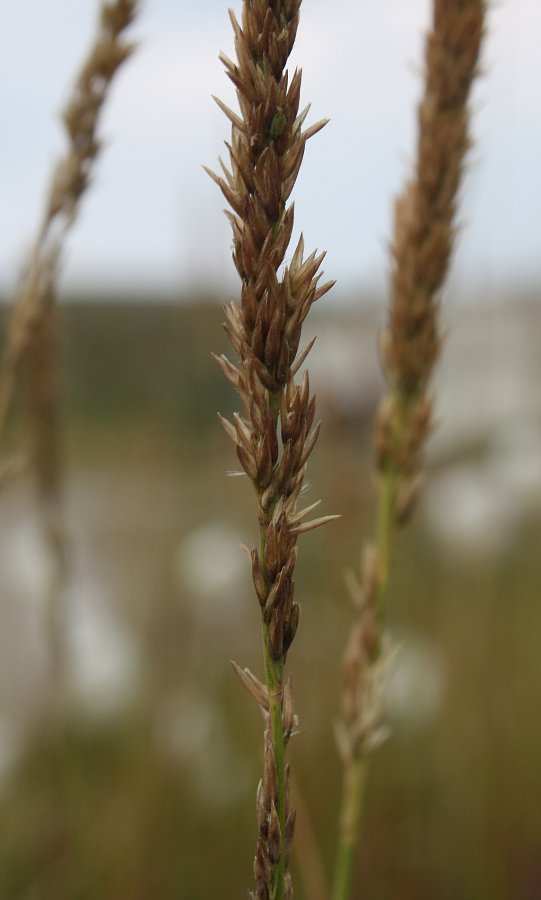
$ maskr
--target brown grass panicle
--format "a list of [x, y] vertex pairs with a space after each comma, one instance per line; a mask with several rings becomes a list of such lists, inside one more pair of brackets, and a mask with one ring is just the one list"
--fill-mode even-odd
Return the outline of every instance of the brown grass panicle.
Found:
[[124, 40], [123, 33], [136, 16], [138, 0], [116, 0], [101, 5], [97, 34], [87, 57], [79, 73], [63, 115], [69, 141], [68, 149], [55, 168], [47, 198], [43, 219], [11, 313], [0, 373], [0, 436], [10, 409], [16, 379], [24, 360], [29, 386], [30, 404], [33, 410], [35, 425], [33, 460], [37, 472], [39, 489], [47, 505], [54, 505], [60, 479], [57, 442], [54, 425], [54, 337], [53, 308], [59, 260], [66, 233], [76, 217], [82, 196], [89, 185], [94, 164], [100, 148], [97, 132], [100, 114], [112, 80], [119, 67], [132, 52], [132, 45]]
[[364, 758], [379, 742], [382, 732], [382, 698], [388, 647], [383, 635], [386, 612], [390, 561], [395, 529], [410, 517], [418, 489], [425, 445], [433, 425], [429, 383], [440, 351], [439, 296], [450, 262], [456, 234], [456, 210], [466, 154], [470, 145], [468, 96], [477, 71], [485, 24], [486, 0], [463, 0], [459, 3], [434, 0], [432, 26], [426, 40], [424, 94], [419, 107], [417, 155], [414, 175], [396, 202], [392, 254], [391, 293], [387, 327], [381, 341], [381, 356], [387, 387], [378, 412], [375, 430], [375, 450], [378, 485], [376, 540], [365, 551], [361, 584], [350, 578], [351, 593], [359, 612], [345, 653], [343, 719], [339, 729], [339, 746], [344, 765], [344, 780], [342, 816], [333, 900], [345, 900], [350, 891], [353, 854], [356, 845], [362, 786], [364, 779]]
[[[0, 374], [0, 435], [3, 430], [11, 404], [15, 381], [24, 358], [31, 353], [33, 346], [47, 344], [50, 327], [45, 321], [50, 317], [53, 304], [58, 265], [65, 235], [75, 218], [83, 195], [90, 182], [93, 167], [100, 148], [97, 132], [100, 114], [112, 80], [119, 67], [132, 52], [133, 46], [124, 40], [123, 34], [136, 15], [139, 0], [115, 0], [102, 3], [97, 33], [87, 57], [79, 73], [63, 115], [69, 141], [68, 149], [56, 165], [47, 197], [44, 216], [16, 297], [9, 323]], [[27, 368], [31, 378], [33, 367], [30, 359]], [[37, 368], [43, 373], [42, 364]], [[38, 352], [43, 356], [42, 346]]]
[[243, 0], [241, 24], [230, 11], [235, 40], [236, 63], [222, 54], [221, 59], [236, 89], [240, 115], [216, 100], [232, 124], [229, 170], [220, 159], [222, 176], [207, 170], [222, 191], [231, 209], [227, 214], [233, 231], [233, 259], [242, 283], [240, 302], [225, 307], [227, 333], [240, 362], [235, 366], [223, 356], [217, 362], [239, 393], [243, 411], [230, 422], [222, 419], [225, 430], [234, 443], [239, 462], [253, 484], [258, 503], [259, 545], [251, 551], [254, 586], [261, 608], [266, 684], [236, 665], [237, 674], [263, 710], [266, 721], [264, 774], [257, 793], [258, 838], [254, 866], [255, 898], [279, 900], [293, 895], [288, 867], [295, 816], [290, 807], [285, 749], [295, 724], [291, 680], [284, 680], [284, 664], [298, 625], [300, 610], [292, 589], [298, 536], [331, 520], [331, 515], [309, 521], [305, 519], [317, 504], [297, 512], [307, 461], [319, 436], [319, 423], [315, 425], [315, 398], [311, 396], [307, 372], [298, 385], [294, 377], [310, 351], [313, 342], [299, 352], [302, 325], [310, 307], [332, 287], [332, 281], [319, 286], [322, 254], [305, 257], [302, 235], [290, 261], [279, 274], [290, 241], [294, 220], [293, 204], [287, 206], [304, 154], [306, 141], [327, 123], [322, 120], [302, 131], [308, 108], [299, 113], [301, 72], [296, 70], [290, 80], [285, 66], [293, 45], [299, 21], [300, 0]]
[[[63, 116], [69, 142], [67, 150], [55, 167], [41, 224], [11, 312], [0, 371], [0, 439], [3, 434], [12, 403], [15, 386], [20, 374], [25, 376], [32, 430], [30, 454], [19, 454], [18, 458], [29, 459], [35, 474], [42, 529], [55, 569], [50, 588], [50, 646], [55, 682], [62, 682], [62, 617], [56, 603], [67, 566], [67, 545], [61, 507], [62, 472], [57, 422], [56, 377], [56, 332], [54, 316], [56, 287], [60, 259], [66, 235], [78, 212], [82, 197], [90, 184], [92, 172], [100, 147], [98, 135], [99, 118], [115, 73], [132, 52], [132, 45], [124, 41], [124, 31], [132, 22], [138, 9], [138, 0], [114, 0], [101, 5], [97, 33], [77, 78]], [[17, 471], [21, 466], [7, 465], [5, 471]]]
[[433, 27], [426, 40], [426, 88], [419, 110], [419, 132], [415, 175], [396, 202], [394, 235], [392, 249], [391, 299], [388, 324], [382, 343], [382, 356], [389, 392], [380, 409], [376, 439], [377, 465], [380, 472], [392, 469], [403, 478], [404, 486], [398, 511], [400, 519], [409, 511], [412, 483], [422, 464], [421, 456], [431, 425], [431, 404], [427, 388], [441, 346], [438, 326], [439, 294], [449, 268], [456, 232], [456, 210], [465, 157], [470, 145], [468, 97], [477, 68], [484, 25], [485, 0], [470, 0], [456, 4], [435, 0]]

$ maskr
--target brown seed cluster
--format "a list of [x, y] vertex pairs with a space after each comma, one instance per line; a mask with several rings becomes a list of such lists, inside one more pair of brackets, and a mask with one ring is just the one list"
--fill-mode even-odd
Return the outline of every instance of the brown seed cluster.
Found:
[[267, 722], [265, 744], [265, 775], [258, 794], [259, 835], [255, 865], [257, 899], [289, 897], [292, 891], [286, 870], [294, 818], [287, 805], [283, 766], [276, 759], [278, 746], [281, 753], [294, 726], [291, 686], [283, 685], [283, 667], [299, 622], [299, 605], [295, 602], [293, 576], [298, 535], [330, 521], [330, 516], [305, 521], [315, 505], [298, 513], [297, 508], [306, 466], [319, 434], [307, 372], [299, 385], [294, 378], [314, 343], [299, 351], [302, 325], [311, 306], [331, 288], [332, 281], [320, 286], [322, 254], [311, 253], [305, 260], [302, 235], [289, 263], [282, 267], [293, 229], [294, 210], [288, 203], [303, 157], [306, 141], [324, 126], [324, 120], [302, 131], [307, 110], [299, 111], [301, 72], [296, 70], [290, 81], [285, 66], [294, 42], [299, 20], [300, 0], [244, 0], [241, 23], [229, 12], [234, 32], [237, 63], [221, 55], [227, 73], [236, 88], [240, 115], [216, 101], [232, 123], [229, 169], [221, 161], [222, 175], [209, 172], [222, 191], [232, 211], [226, 211], [233, 231], [233, 259], [241, 280], [241, 300], [227, 305], [225, 328], [239, 361], [236, 366], [224, 357], [216, 360], [241, 397], [242, 412], [221, 423], [234, 443], [239, 463], [254, 485], [258, 503], [260, 541], [251, 552], [253, 581], [262, 612], [264, 638], [269, 660], [265, 686], [237, 666], [237, 674], [265, 711]]
[[[459, 3], [435, 0], [433, 24], [426, 41], [425, 90], [419, 109], [419, 131], [415, 174], [396, 203], [392, 261], [391, 296], [388, 325], [382, 341], [382, 359], [388, 387], [378, 413], [375, 436], [376, 461], [380, 476], [380, 503], [389, 521], [382, 527], [390, 533], [406, 521], [414, 507], [426, 441], [432, 428], [432, 406], [428, 388], [441, 343], [438, 328], [439, 294], [447, 274], [456, 232], [456, 211], [465, 158], [470, 145], [468, 98], [477, 69], [484, 28], [486, 0], [465, 0]], [[369, 548], [365, 556], [361, 587], [352, 581], [350, 587], [359, 615], [352, 630], [344, 661], [344, 719], [338, 738], [345, 761], [365, 753], [378, 742], [381, 733], [383, 684], [388, 653], [383, 635], [384, 617], [381, 601], [387, 587], [389, 559], [382, 561], [382, 549]]]
[[68, 133], [70, 144], [68, 153], [58, 164], [49, 196], [47, 218], [51, 220], [60, 213], [71, 219], [76, 213], [79, 199], [89, 184], [92, 166], [101, 146], [97, 136], [97, 123], [106, 96], [115, 73], [132, 52], [133, 46], [122, 39], [123, 32], [132, 22], [137, 12], [137, 0], [116, 0], [105, 4], [101, 8], [98, 34], [90, 53], [77, 78], [72, 95], [63, 114], [64, 123]]
[[[69, 140], [68, 150], [58, 163], [54, 172], [42, 224], [10, 318], [6, 345], [0, 373], [0, 433], [10, 406], [16, 376], [24, 356], [48, 329], [46, 322], [53, 305], [58, 264], [65, 234], [75, 218], [81, 198], [89, 183], [93, 165], [100, 148], [97, 132], [98, 120], [112, 80], [119, 67], [132, 52], [133, 46], [123, 40], [123, 33], [136, 16], [138, 0], [116, 0], [102, 4], [97, 35], [86, 60], [78, 76], [63, 117]], [[28, 369], [31, 374], [32, 365], [30, 360]]]
[[435, 0], [433, 25], [426, 42], [425, 91], [419, 110], [419, 132], [415, 175], [396, 202], [390, 308], [388, 326], [382, 342], [382, 357], [390, 391], [380, 410], [376, 447], [378, 466], [381, 471], [393, 469], [407, 482], [412, 482], [421, 467], [423, 449], [431, 429], [431, 404], [427, 390], [441, 342], [438, 326], [439, 294], [448, 270], [456, 233], [456, 210], [465, 157], [470, 145], [468, 97], [477, 68], [484, 26], [486, 0], [465, 0], [459, 3]]

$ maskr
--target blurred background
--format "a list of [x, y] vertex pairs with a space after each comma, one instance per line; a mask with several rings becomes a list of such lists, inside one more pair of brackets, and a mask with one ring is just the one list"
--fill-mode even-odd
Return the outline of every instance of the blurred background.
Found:
[[[215, 414], [233, 412], [237, 398], [210, 359], [211, 352], [227, 352], [220, 305], [238, 294], [222, 201], [200, 164], [213, 165], [229, 129], [209, 95], [235, 103], [216, 54], [233, 52], [226, 5], [148, 0], [133, 31], [139, 49], [118, 75], [104, 118], [105, 146], [94, 184], [70, 240], [62, 273], [59, 342], [59, 410], [65, 471], [64, 512], [69, 540], [69, 573], [60, 593], [64, 653], [60, 678], [49, 637], [54, 568], [41, 531], [29, 472], [3, 486], [0, 496], [0, 899], [5, 900], [149, 900], [233, 900], [250, 885], [255, 828], [254, 796], [262, 764], [261, 718], [230, 672], [230, 658], [260, 673], [259, 614], [241, 545], [257, 539], [253, 499], [245, 479], [229, 477], [237, 462]], [[491, 9], [483, 75], [474, 92], [474, 143], [461, 211], [462, 231], [443, 305], [445, 350], [434, 385], [439, 424], [430, 446], [423, 500], [395, 555], [390, 626], [401, 647], [387, 691], [392, 738], [372, 760], [359, 861], [359, 894], [375, 900], [537, 900], [541, 895], [540, 653], [541, 615], [541, 258], [537, 226], [540, 204], [541, 102], [536, 75], [541, 18], [535, 0], [505, 0]], [[309, 145], [295, 194], [296, 220], [308, 247], [327, 248], [326, 274], [339, 282], [309, 319], [306, 336], [319, 336], [309, 362], [324, 428], [309, 473], [311, 498], [342, 519], [302, 539], [296, 583], [303, 616], [290, 660], [302, 728], [290, 746], [301, 806], [295, 863], [296, 897], [317, 900], [309, 876], [332, 865], [340, 773], [332, 731], [339, 712], [341, 655], [352, 615], [342, 579], [345, 568], [356, 564], [372, 523], [371, 424], [381, 388], [376, 344], [385, 315], [392, 200], [410, 169], [428, 1], [381, 0], [378, 4], [325, 3], [305, 2], [294, 62], [304, 67], [304, 102], [313, 101], [312, 121], [328, 115], [332, 123]], [[50, 168], [65, 145], [58, 116], [93, 29], [97, 5], [89, 0], [30, 0], [6, 8], [0, 38], [0, 103], [4, 135], [1, 145], [0, 281], [2, 329], [40, 214]], [[2, 447], [6, 453], [26, 438], [21, 403]]]

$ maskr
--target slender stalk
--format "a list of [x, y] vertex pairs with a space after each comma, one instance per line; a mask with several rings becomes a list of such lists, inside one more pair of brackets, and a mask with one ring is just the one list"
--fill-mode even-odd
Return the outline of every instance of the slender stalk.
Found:
[[367, 764], [364, 758], [358, 757], [345, 767], [343, 774], [342, 803], [339, 820], [338, 849], [336, 859], [331, 900], [342, 900], [351, 896], [352, 886], [359, 839], [360, 820], [366, 775]]
[[[345, 900], [351, 896], [359, 840], [361, 815], [368, 767], [368, 757], [366, 753], [352, 754], [344, 761], [336, 859], [331, 900]], [[377, 563], [374, 575], [375, 580], [374, 599], [377, 617], [381, 623], [385, 620], [389, 583], [390, 568], [395, 529], [395, 516], [398, 482], [394, 472], [388, 471], [381, 474], [378, 481], [378, 494], [376, 520], [376, 537], [375, 558]], [[373, 648], [375, 660], [382, 653], [382, 647]]]
[[136, 15], [137, 0], [115, 0], [101, 3], [97, 32], [77, 77], [63, 117], [68, 137], [68, 148], [55, 166], [41, 223], [29, 262], [14, 303], [8, 324], [6, 344], [0, 367], [0, 438], [3, 433], [12, 404], [15, 387], [20, 376], [25, 375], [31, 430], [31, 461], [36, 481], [38, 505], [42, 532], [53, 566], [53, 572], [48, 589], [49, 611], [49, 646], [52, 672], [54, 713], [61, 707], [64, 665], [63, 613], [62, 602], [68, 563], [68, 544], [62, 510], [62, 491], [63, 471], [57, 416], [56, 294], [60, 260], [67, 235], [75, 220], [84, 194], [90, 182], [100, 146], [98, 127], [100, 114], [116, 71], [131, 53], [133, 47], [124, 41], [123, 34]]
[[[285, 803], [286, 764], [285, 759], [286, 739], [284, 733], [282, 714], [283, 681], [284, 673], [282, 662], [273, 659], [271, 643], [270, 627], [262, 611], [261, 625], [262, 631], [263, 664], [266, 694], [268, 701], [268, 724], [267, 733], [270, 737], [276, 777], [275, 804], [280, 829], [281, 845], [280, 855], [274, 876], [273, 888], [278, 892], [283, 889], [285, 871], [283, 863], [284, 854], [283, 839], [285, 832], [286, 809]], [[272, 586], [265, 573], [266, 528], [269, 523], [265, 523], [266, 527], [261, 527], [258, 557], [260, 569], [264, 576], [267, 591], [270, 591]]]
[[426, 66], [424, 95], [419, 108], [419, 131], [415, 174], [396, 203], [389, 317], [381, 348], [387, 387], [376, 419], [375, 444], [378, 486], [374, 543], [366, 548], [360, 581], [350, 580], [351, 594], [359, 614], [351, 629], [344, 660], [343, 720], [336, 731], [344, 769], [340, 820], [332, 900], [347, 900], [352, 896], [354, 865], [368, 756], [383, 740], [385, 672], [389, 656], [386, 627], [391, 559], [396, 531], [411, 515], [418, 489], [425, 446], [432, 427], [432, 403], [428, 388], [441, 345], [438, 326], [440, 293], [450, 263], [456, 231], [456, 206], [466, 153], [470, 145], [468, 103], [470, 90], [476, 73], [483, 34], [486, 0], [466, 0], [459, 4], [433, 0], [433, 24], [426, 41]]
[[281, 699], [283, 694], [283, 666], [272, 659], [269, 627], [263, 623], [264, 672], [269, 698], [269, 716], [271, 733], [272, 751], [276, 767], [276, 809], [280, 831], [281, 841], [280, 851], [272, 886], [276, 900], [280, 900], [283, 896], [285, 869], [285, 847], [284, 843], [286, 820], [285, 788], [286, 782], [286, 763], [285, 756], [286, 742], [283, 728]]
[[[360, 824], [368, 766], [368, 755], [364, 753], [351, 754], [344, 762], [336, 857], [331, 900], [345, 900], [352, 896], [352, 891], [360, 832]], [[376, 519], [376, 539], [375, 558], [377, 562], [375, 574], [375, 605], [378, 618], [381, 623], [385, 620], [389, 583], [390, 568], [395, 529], [395, 513], [398, 490], [397, 478], [393, 470], [381, 474], [378, 481], [378, 493]], [[383, 651], [379, 648], [374, 648], [375, 658]]]
[[[272, 889], [275, 893], [276, 900], [281, 899], [283, 895], [285, 868], [284, 862], [285, 856], [284, 840], [286, 825], [286, 739], [283, 726], [282, 707], [284, 669], [281, 661], [273, 659], [271, 643], [270, 627], [262, 611], [262, 637], [264, 674], [269, 706], [268, 715], [272, 753], [276, 770], [276, 808], [281, 840], [280, 855], [273, 878]], [[261, 571], [265, 573], [266, 529], [262, 526], [260, 535], [259, 560]], [[272, 587], [267, 578], [265, 578], [269, 592]]]
[[381, 474], [378, 481], [377, 523], [376, 528], [377, 589], [376, 602], [379, 615], [381, 619], [385, 619], [386, 611], [393, 541], [396, 527], [395, 519], [398, 496], [398, 481], [394, 472], [388, 471]]

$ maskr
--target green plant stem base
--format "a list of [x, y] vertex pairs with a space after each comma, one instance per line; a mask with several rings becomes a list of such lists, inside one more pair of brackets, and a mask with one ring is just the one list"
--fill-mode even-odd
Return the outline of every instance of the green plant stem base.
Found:
[[365, 759], [361, 757], [351, 761], [344, 773], [342, 797], [342, 805], [340, 813], [339, 832], [339, 843], [338, 847], [331, 900], [345, 900], [350, 897], [358, 846], [360, 821], [367, 765]]

